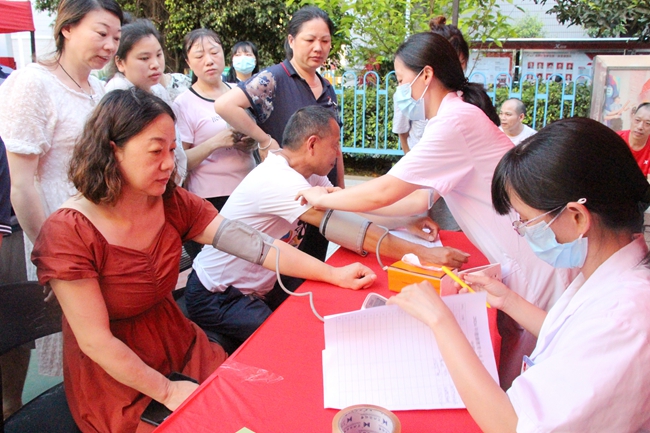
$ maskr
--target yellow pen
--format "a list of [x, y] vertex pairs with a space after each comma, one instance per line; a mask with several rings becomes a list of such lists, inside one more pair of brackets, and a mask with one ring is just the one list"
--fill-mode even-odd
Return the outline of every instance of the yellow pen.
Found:
[[[441, 268], [450, 278], [456, 282], [461, 285], [461, 287], [468, 289], [471, 293], [476, 293], [474, 290], [455, 274], [448, 268], [445, 266], [441, 266]], [[487, 308], [491, 308], [490, 304], [486, 302]]]

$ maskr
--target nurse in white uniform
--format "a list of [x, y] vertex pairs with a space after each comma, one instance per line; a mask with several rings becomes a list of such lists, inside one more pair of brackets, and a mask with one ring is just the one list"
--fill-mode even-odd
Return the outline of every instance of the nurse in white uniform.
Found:
[[521, 217], [512, 226], [528, 242], [539, 257], [556, 268], [577, 268], [580, 273], [548, 313], [526, 301], [501, 283], [486, 277], [466, 276], [465, 280], [476, 290], [487, 290], [489, 303], [509, 315], [538, 338], [537, 347], [522, 363], [523, 371], [505, 394], [483, 367], [448, 309], [431, 286], [425, 283], [409, 286], [390, 300], [431, 327], [459, 393], [478, 425], [486, 432], [650, 432], [650, 256], [641, 232], [644, 211], [650, 202], [650, 187], [623, 140], [607, 127], [591, 119], [573, 118], [555, 122], [505, 155], [496, 169], [492, 184], [492, 197], [496, 211], [503, 215], [514, 209]]
[[[395, 102], [404, 114], [412, 120], [429, 119], [420, 142], [391, 169], [388, 174], [355, 187], [328, 194], [322, 189], [312, 189], [301, 193], [308, 202], [317, 207], [359, 212], [372, 211], [393, 203], [411, 194], [426, 210], [429, 188], [444, 198], [455, 220], [466, 235], [492, 263], [501, 263], [504, 282], [528, 301], [547, 311], [576, 275], [570, 270], [557, 270], [537, 258], [525, 241], [514, 233], [511, 226], [516, 215], [498, 215], [493, 209], [490, 194], [490, 184], [495, 167], [503, 155], [514, 146], [510, 140], [489, 118], [485, 112], [493, 108], [481, 85], [467, 82], [457, 54], [449, 42], [442, 36], [428, 32], [412, 35], [397, 51], [395, 57], [395, 70], [400, 85], [395, 93]], [[499, 318], [499, 330], [503, 338], [499, 375], [502, 387], [507, 389], [520, 370], [521, 356], [530, 354], [535, 345], [535, 339], [502, 314]], [[409, 199], [408, 209], [416, 209]], [[490, 107], [480, 107], [486, 100]]]

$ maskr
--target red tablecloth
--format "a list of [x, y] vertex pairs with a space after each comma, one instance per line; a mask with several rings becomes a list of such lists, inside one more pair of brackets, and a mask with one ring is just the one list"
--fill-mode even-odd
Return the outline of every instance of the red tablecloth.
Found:
[[[269, 318], [200, 388], [157, 429], [156, 433], [235, 433], [245, 426], [257, 433], [328, 433], [337, 410], [324, 408], [322, 365], [322, 351], [324, 347], [323, 324], [311, 312], [307, 298], [290, 297]], [[368, 292], [374, 291], [388, 297], [395, 293], [388, 291], [386, 273], [380, 269], [373, 254], [364, 258], [341, 248], [327, 262], [336, 266], [359, 260], [377, 272], [378, 279], [370, 289], [357, 292], [307, 280], [297, 291], [313, 291], [316, 310], [323, 316], [359, 309]], [[481, 432], [466, 410], [431, 410], [427, 411], [396, 411], [402, 425], [402, 431], [408, 433], [454, 433]], [[487, 259], [469, 242], [463, 233], [441, 232], [442, 243], [464, 250], [472, 255], [466, 268], [487, 264]], [[488, 309], [495, 354], [499, 354], [500, 338], [496, 330], [496, 310]], [[383, 259], [387, 265], [392, 261]]]

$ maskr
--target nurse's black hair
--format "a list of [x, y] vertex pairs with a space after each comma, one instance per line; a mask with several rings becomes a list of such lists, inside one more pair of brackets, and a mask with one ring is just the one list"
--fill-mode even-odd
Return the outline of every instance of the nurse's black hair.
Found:
[[549, 211], [583, 198], [587, 200], [585, 205], [591, 213], [595, 214], [606, 228], [615, 231], [625, 230], [635, 234], [642, 231], [643, 213], [650, 204], [650, 186], [623, 139], [609, 128], [589, 118], [570, 118], [554, 122], [506, 153], [497, 166], [492, 181], [492, 199], [495, 210], [500, 214], [507, 214], [512, 207], [511, 198], [514, 194], [527, 205], [540, 211]]
[[450, 91], [462, 91], [464, 101], [480, 108], [495, 125], [500, 126], [500, 119], [492, 102], [481, 84], [469, 82], [465, 76], [457, 53], [449, 41], [440, 34], [429, 32], [415, 34], [408, 38], [396, 51], [395, 57], [400, 59], [411, 71], [418, 73], [426, 66], [433, 68], [435, 77]]
[[[329, 30], [330, 36], [334, 36], [334, 25], [328, 14], [320, 8], [313, 6], [305, 6], [294, 13], [287, 27], [287, 34], [294, 38], [301, 32], [303, 24], [304, 24], [315, 19], [322, 19], [327, 25]], [[288, 42], [288, 37], [285, 41], [284, 46], [287, 60], [291, 60], [293, 56], [293, 52]]]

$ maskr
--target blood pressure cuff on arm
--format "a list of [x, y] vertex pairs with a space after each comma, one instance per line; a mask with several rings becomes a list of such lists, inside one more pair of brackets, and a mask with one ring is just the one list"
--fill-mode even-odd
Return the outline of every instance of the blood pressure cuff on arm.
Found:
[[333, 242], [353, 251], [360, 255], [364, 256], [368, 253], [362, 249], [367, 230], [371, 222], [368, 220], [354, 213], [339, 211], [329, 209], [321, 221], [319, 229], [320, 233], [329, 241]]
[[264, 243], [273, 244], [274, 238], [251, 227], [243, 223], [236, 220], [225, 219], [220, 225], [213, 239], [212, 246], [219, 250], [250, 262], [260, 265], [262, 265], [271, 247]]

